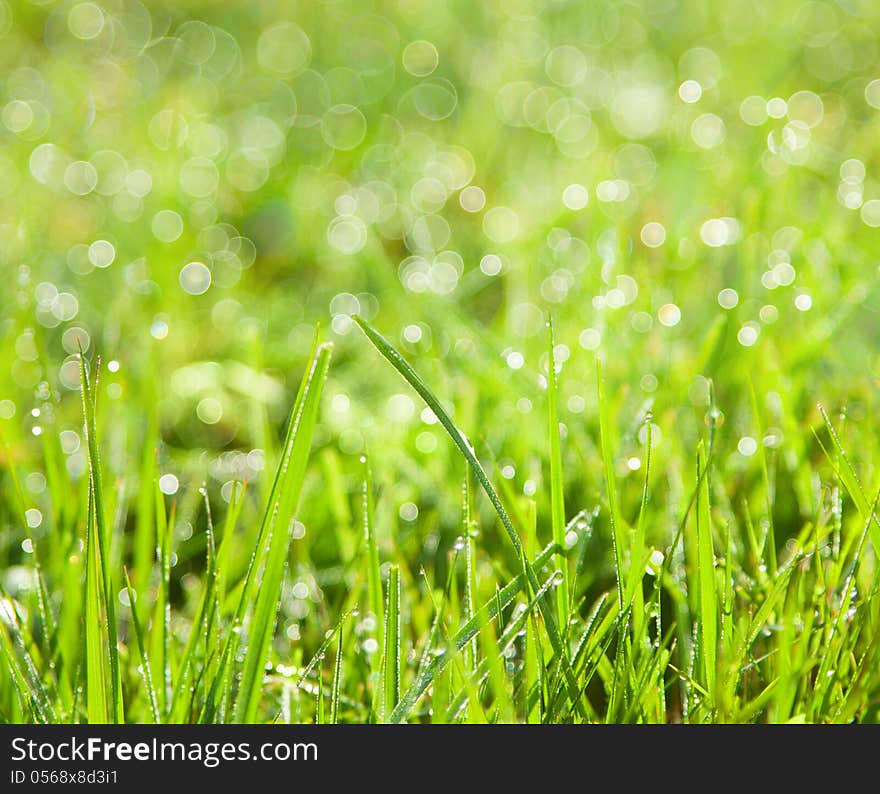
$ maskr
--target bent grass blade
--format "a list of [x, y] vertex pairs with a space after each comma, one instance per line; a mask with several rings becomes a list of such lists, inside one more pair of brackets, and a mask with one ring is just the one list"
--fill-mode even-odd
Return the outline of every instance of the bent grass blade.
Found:
[[[354, 314], [353, 318], [374, 346], [413, 388], [431, 409], [441, 424], [467, 461], [499, 517], [522, 568], [531, 595], [540, 590], [540, 583], [533, 567], [526, 558], [522, 543], [504, 506], [476, 455], [473, 446], [464, 434], [455, 424], [435, 394], [395, 348], [363, 318]], [[538, 602], [550, 643], [555, 654], [565, 662], [562, 666], [565, 672], [569, 695], [580, 713], [585, 717], [585, 711], [578, 692], [578, 687], [568, 662], [568, 653], [559, 630], [554, 607], [545, 594]]]

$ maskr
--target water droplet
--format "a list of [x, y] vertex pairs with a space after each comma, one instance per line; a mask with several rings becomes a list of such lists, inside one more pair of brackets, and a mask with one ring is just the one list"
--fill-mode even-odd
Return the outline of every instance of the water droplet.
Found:
[[718, 427], [724, 423], [724, 413], [713, 406], [705, 415], [705, 425], [712, 427]]
[[664, 562], [665, 557], [662, 551], [656, 549], [651, 553], [646, 569], [646, 573], [650, 575], [657, 575], [660, 571]]
[[211, 272], [206, 265], [200, 262], [190, 262], [181, 269], [179, 276], [179, 281], [180, 285], [184, 291], [191, 295], [200, 295], [206, 293], [211, 284], [212, 276]]

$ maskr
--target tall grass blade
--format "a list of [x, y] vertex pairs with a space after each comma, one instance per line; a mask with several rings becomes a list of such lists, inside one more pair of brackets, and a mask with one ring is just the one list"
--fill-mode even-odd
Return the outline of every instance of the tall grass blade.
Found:
[[[365, 455], [363, 459], [362, 504], [362, 521], [366, 544], [367, 598], [368, 608], [374, 617], [377, 647], [384, 648], [384, 612], [382, 590], [382, 581], [374, 522], [373, 490], [369, 459]], [[379, 688], [374, 686], [371, 690], [371, 720], [376, 721], [383, 696]], [[381, 676], [381, 655], [373, 653], [370, 662], [373, 680], [379, 680]]]
[[114, 721], [115, 712], [112, 697], [114, 683], [110, 663], [109, 631], [106, 593], [104, 586], [103, 566], [97, 536], [93, 490], [90, 483], [89, 506], [86, 542], [85, 622], [86, 676], [86, 697], [88, 722], [92, 724], [108, 724]]
[[135, 594], [130, 581], [129, 574], [126, 569], [124, 572], [125, 584], [127, 590], [131, 613], [132, 624], [136, 640], [142, 674], [146, 688], [150, 711], [154, 723], [161, 723], [161, 718], [158, 702], [153, 680], [149, 656], [146, 649], [143, 630], [135, 608]]
[[[293, 490], [291, 472], [304, 472], [305, 460], [310, 449], [317, 408], [316, 391], [318, 398], [327, 372], [332, 344], [318, 344], [316, 331], [316, 340], [289, 419], [280, 461], [277, 468], [254, 548], [250, 556], [230, 629], [225, 639], [218, 664], [209, 687], [206, 699], [199, 716], [199, 722], [212, 722], [225, 716], [226, 706], [232, 696], [233, 663], [237, 655], [247, 615], [257, 607], [258, 596], [254, 594], [259, 572], [264, 572], [265, 563], [270, 562], [269, 575], [278, 564], [283, 568], [287, 554], [270, 557], [274, 529], [277, 524], [289, 538], [289, 525], [302, 482], [298, 475], [299, 487]], [[261, 613], [262, 629], [254, 637], [259, 649], [248, 651], [249, 680], [246, 688], [239, 687], [236, 713], [246, 713], [256, 708], [262, 674], [255, 669], [257, 658], [268, 652], [269, 621], [275, 627], [272, 617]], [[231, 545], [231, 538], [225, 536], [219, 553], [221, 564]], [[295, 442], [299, 452], [295, 465], [291, 467]], [[314, 403], [307, 413], [306, 408], [307, 401]], [[308, 445], [304, 443], [303, 435], [308, 435]]]
[[[476, 599], [477, 587], [475, 559], [476, 555], [476, 541], [472, 526], [471, 507], [471, 496], [470, 477], [466, 474], [463, 481], [462, 496], [462, 518], [464, 534], [466, 540], [465, 553], [465, 620], [471, 620], [476, 613]], [[477, 642], [475, 638], [465, 652], [466, 663], [473, 669], [477, 659]]]
[[392, 565], [389, 572], [386, 603], [382, 677], [383, 685], [383, 706], [381, 715], [383, 723], [393, 711], [400, 697], [401, 654], [400, 617], [400, 574], [398, 565]]
[[[201, 642], [204, 646], [203, 653], [204, 666], [209, 666], [215, 654], [217, 624], [219, 620], [220, 606], [217, 589], [218, 572], [217, 567], [217, 555], [212, 516], [207, 492], [204, 486], [201, 490], [203, 496], [206, 512], [206, 558], [205, 585], [187, 642], [181, 655], [177, 670], [176, 680], [170, 711], [176, 720], [184, 721], [189, 717], [183, 712], [184, 696], [192, 680], [197, 645]], [[230, 513], [235, 510], [234, 502], [230, 507]]]
[[[522, 543], [508, 514], [478, 459], [471, 443], [455, 424], [434, 393], [395, 348], [365, 320], [355, 314], [354, 319], [374, 346], [404, 378], [427, 404], [467, 461], [498, 515], [525, 574], [526, 585], [532, 595], [540, 589], [540, 584], [533, 568], [526, 558]], [[554, 608], [545, 596], [538, 602], [550, 642], [554, 652], [560, 659], [567, 659], [568, 653], [560, 634]], [[577, 686], [568, 664], [564, 666], [570, 696], [582, 712]]]
[[777, 567], [776, 536], [774, 521], [774, 498], [770, 478], [767, 457], [766, 446], [763, 442], [764, 436], [764, 429], [753, 380], [750, 376], [749, 381], [750, 400], [757, 428], [758, 452], [764, 486], [768, 525], [768, 531], [766, 544], [768, 560], [768, 568], [771, 575], [775, 574]]
[[90, 385], [85, 358], [80, 352], [80, 383], [89, 469], [88, 498], [85, 549], [86, 558], [85, 609], [86, 685], [87, 715], [89, 723], [107, 723], [123, 722], [114, 603], [110, 590], [110, 576], [105, 563], [109, 546], [109, 535], [104, 506], [100, 459], [98, 449], [95, 413], [95, 398]]
[[708, 476], [702, 476], [707, 467], [703, 445], [700, 441], [697, 456], [697, 469], [698, 493], [696, 510], [697, 532], [697, 554], [698, 566], [699, 606], [700, 646], [702, 651], [704, 683], [710, 697], [714, 698], [717, 666], [718, 625], [719, 615], [715, 576], [715, 560], [708, 487]]
[[297, 507], [304, 480], [323, 388], [329, 366], [332, 343], [319, 345], [304, 379], [300, 397], [294, 407], [278, 473], [260, 535], [264, 542], [262, 578], [254, 594], [255, 578], [247, 580], [241, 597], [247, 601], [254, 597], [253, 610], [248, 629], [248, 643], [236, 705], [235, 715], [238, 722], [253, 722], [256, 718], [266, 663], [273, 634], [290, 541], [292, 520]]
[[341, 622], [338, 634], [338, 639], [334, 664], [334, 670], [331, 689], [331, 705], [330, 724], [339, 724], [339, 712], [340, 690], [344, 649], [343, 644], [343, 625]]
[[158, 562], [159, 574], [153, 613], [149, 653], [154, 663], [158, 678], [157, 685], [157, 694], [160, 713], [165, 716], [168, 710], [170, 676], [169, 671], [169, 648], [171, 611], [170, 594], [173, 519], [170, 522], [166, 512], [165, 497], [158, 485], [158, 481], [154, 481], [153, 486], [154, 507], [153, 512], [156, 521], [155, 534], [157, 539], [156, 556]]
[[556, 562], [562, 573], [562, 582], [556, 590], [557, 616], [560, 626], [566, 627], [568, 623], [570, 594], [570, 578], [568, 561], [564, 554], [566, 546], [566, 530], [564, 496], [563, 469], [558, 412], [559, 387], [555, 348], [555, 341], [552, 320], [547, 322], [548, 336], [548, 431], [550, 455], [550, 492], [552, 536], [559, 549]]
[[611, 444], [608, 410], [601, 359], [597, 357], [596, 361], [597, 371], [597, 394], [600, 428], [600, 438], [606, 488], [606, 496], [609, 506], [609, 517], [614, 555], [619, 610], [623, 610], [626, 599], [624, 590], [626, 586], [624, 555], [626, 546], [624, 529], [617, 505], [617, 491]]
[[869, 510], [869, 501], [856, 472], [843, 446], [839, 436], [823, 406], [819, 403], [818, 408], [832, 441], [833, 447], [839, 461], [835, 460], [816, 435], [822, 449], [856, 506], [862, 519], [872, 516], [869, 535], [876, 553], [880, 553], [880, 518]]
[[845, 633], [845, 626], [856, 584], [856, 571], [861, 560], [870, 528], [873, 524], [873, 518], [880, 494], [879, 489], [871, 503], [855, 550], [844, 581], [837, 612], [822, 644], [820, 664], [816, 677], [813, 700], [814, 704], [824, 705], [831, 687], [835, 680], [834, 666], [840, 656], [833, 652], [832, 642]]
[[644, 596], [642, 586], [643, 575], [645, 570], [646, 545], [649, 487], [651, 470], [652, 416], [649, 412], [643, 425], [646, 433], [645, 442], [645, 469], [640, 506], [632, 547], [630, 568], [625, 603], [632, 603], [633, 627], [633, 638], [637, 645], [641, 642], [645, 625]]

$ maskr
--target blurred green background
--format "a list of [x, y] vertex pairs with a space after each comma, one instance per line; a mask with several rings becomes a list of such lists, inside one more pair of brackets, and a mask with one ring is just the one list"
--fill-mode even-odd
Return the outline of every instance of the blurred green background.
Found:
[[[336, 346], [301, 522], [306, 536], [291, 577], [309, 588], [284, 603], [292, 624], [322, 606], [322, 588], [340, 580], [335, 565], [351, 558], [360, 478], [360, 454], [369, 450], [375, 470], [380, 532], [414, 563], [442, 560], [458, 533], [462, 463], [432, 417], [354, 328], [348, 315], [359, 312], [390, 337], [448, 404], [504, 483], [506, 497], [547, 536], [546, 317], [555, 323], [569, 514], [599, 504], [602, 485], [596, 414], [596, 355], [604, 359], [615, 422], [615, 455], [625, 514], [638, 510], [646, 415], [652, 411], [657, 479], [650, 534], [669, 537], [708, 412], [715, 412], [729, 511], [736, 512], [759, 479], [757, 448], [772, 456], [779, 539], [792, 535], [816, 505], [812, 466], [822, 459], [809, 433], [817, 402], [846, 413], [857, 439], [873, 426], [877, 356], [880, 120], [879, 5], [871, 2], [519, 2], [0, 2], [0, 424], [9, 456], [19, 465], [32, 533], [48, 534], [57, 518], [46, 491], [45, 466], [63, 467], [84, 488], [77, 349], [102, 358], [99, 411], [108, 481], [116, 487], [124, 527], [141, 460], [156, 444], [162, 490], [178, 503], [179, 562], [199, 571], [203, 552], [193, 527], [202, 482], [220, 514], [236, 479], [265, 490], [268, 467], [318, 324]], [[0, 504], [0, 559], [12, 573], [26, 555], [11, 498]], [[600, 521], [592, 577], [608, 585], [612, 555]], [[764, 421], [757, 425], [749, 397], [752, 386]]]

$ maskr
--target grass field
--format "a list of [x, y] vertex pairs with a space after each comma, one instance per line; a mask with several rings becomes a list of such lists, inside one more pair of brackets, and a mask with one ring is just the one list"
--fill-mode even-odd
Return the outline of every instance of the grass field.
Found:
[[876, 722], [880, 716], [878, 337], [880, 330], [880, 5], [863, 0], [761, 3], [744, 0], [409, 2], [183, 2], [0, 0], [0, 722], [531, 722]]

